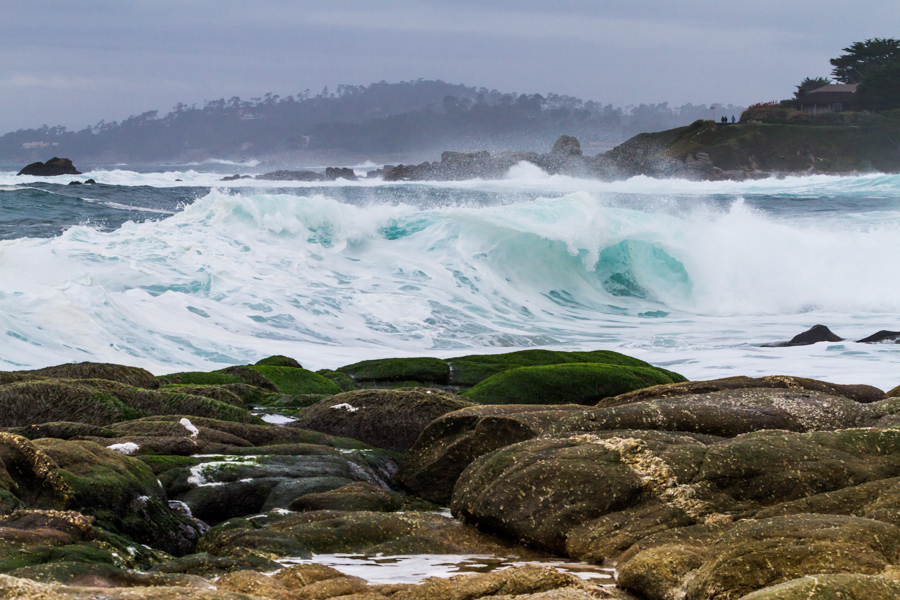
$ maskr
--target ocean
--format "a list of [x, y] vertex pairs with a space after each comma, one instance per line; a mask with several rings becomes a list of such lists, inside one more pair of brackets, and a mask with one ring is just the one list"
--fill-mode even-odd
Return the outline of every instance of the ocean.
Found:
[[[219, 181], [224, 174], [259, 171], [259, 166], [212, 163], [153, 168], [97, 167], [77, 176], [52, 178], [16, 177], [14, 168], [0, 166], [0, 370], [27, 369], [68, 362], [97, 361], [143, 366], [156, 374], [245, 364], [273, 354], [286, 354], [312, 369], [331, 368], [365, 359], [394, 356], [452, 356], [530, 348], [616, 350], [676, 371], [691, 379], [783, 374], [892, 388], [900, 384], [900, 345], [853, 342], [881, 330], [900, 330], [900, 175], [786, 177], [744, 182], [699, 182], [642, 178], [609, 182], [549, 176], [530, 164], [517, 165], [504, 180], [418, 183]], [[784, 340], [821, 323], [849, 341], [771, 349], [761, 345]], [[92, 177], [98, 185], [65, 185]]]

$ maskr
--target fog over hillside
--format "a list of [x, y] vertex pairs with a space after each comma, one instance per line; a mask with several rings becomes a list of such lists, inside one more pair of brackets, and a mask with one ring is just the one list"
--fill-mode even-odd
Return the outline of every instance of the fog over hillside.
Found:
[[447, 149], [462, 151], [547, 150], [562, 133], [578, 137], [587, 153], [597, 154], [636, 134], [681, 126], [704, 117], [740, 115], [742, 108], [729, 105], [713, 109], [706, 105], [670, 106], [666, 103], [622, 107], [556, 94], [522, 94], [421, 79], [402, 83], [379, 82], [366, 86], [343, 85], [314, 93], [308, 89], [283, 98], [270, 93], [246, 100], [233, 96], [190, 106], [180, 103], [165, 115], [153, 110], [116, 122], [103, 121], [75, 132], [61, 126], [17, 130], [0, 136], [0, 161], [10, 163], [45, 160], [54, 154], [93, 164], [182, 162], [221, 159], [240, 161], [259, 160], [272, 164], [314, 165], [428, 159]]

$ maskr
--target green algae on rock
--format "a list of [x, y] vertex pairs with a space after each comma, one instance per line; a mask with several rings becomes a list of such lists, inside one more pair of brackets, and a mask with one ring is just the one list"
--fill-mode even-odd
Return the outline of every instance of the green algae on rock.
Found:
[[37, 379], [99, 379], [112, 381], [130, 386], [151, 389], [157, 389], [160, 384], [159, 380], [149, 372], [141, 368], [115, 364], [103, 363], [82, 362], [65, 364], [27, 371], [0, 372], [0, 384]]
[[568, 363], [553, 365], [516, 368], [491, 376], [460, 395], [479, 404], [573, 404], [592, 405], [606, 398], [649, 386], [672, 383], [684, 379], [669, 372], [651, 367], [640, 367], [592, 363]]

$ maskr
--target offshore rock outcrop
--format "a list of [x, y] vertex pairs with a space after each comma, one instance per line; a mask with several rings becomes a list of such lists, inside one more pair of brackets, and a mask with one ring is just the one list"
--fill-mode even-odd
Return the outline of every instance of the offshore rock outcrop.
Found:
[[19, 171], [16, 175], [48, 176], [71, 175], [77, 175], [82, 174], [74, 166], [71, 160], [67, 158], [62, 158], [54, 157], [44, 163], [40, 162], [31, 163]]

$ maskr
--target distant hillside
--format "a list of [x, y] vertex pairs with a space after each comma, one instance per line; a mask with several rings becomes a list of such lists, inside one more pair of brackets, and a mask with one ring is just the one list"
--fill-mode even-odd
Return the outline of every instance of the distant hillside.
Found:
[[[710, 115], [706, 105], [671, 108], [666, 103], [620, 108], [566, 96], [506, 93], [436, 81], [416, 81], [391, 84], [383, 82], [365, 86], [339, 86], [333, 94], [326, 89], [314, 96], [308, 91], [284, 98], [271, 94], [245, 101], [237, 97], [208, 102], [202, 107], [180, 104], [163, 117], [153, 110], [115, 123], [102, 122], [77, 132], [61, 127], [21, 130], [0, 136], [0, 162], [27, 163], [58, 155], [84, 163], [188, 161], [212, 158], [242, 160], [256, 158], [310, 165], [325, 160], [350, 162], [368, 159], [400, 159], [437, 153], [448, 148], [461, 151], [482, 150], [524, 150], [545, 151], [563, 132], [577, 136], [588, 149], [604, 150], [638, 133], [673, 128]], [[740, 107], [726, 107], [727, 114], [740, 114]]]

